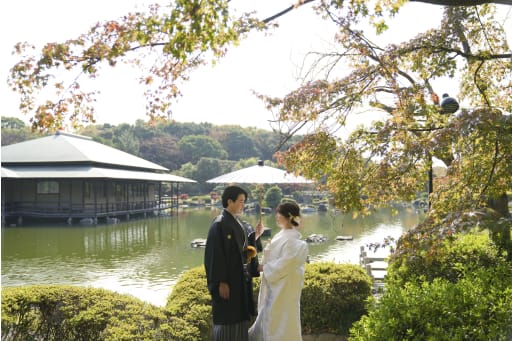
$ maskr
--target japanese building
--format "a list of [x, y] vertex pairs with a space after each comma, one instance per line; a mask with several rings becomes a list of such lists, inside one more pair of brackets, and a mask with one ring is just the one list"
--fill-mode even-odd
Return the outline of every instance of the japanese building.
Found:
[[81, 222], [97, 223], [102, 220], [128, 219], [134, 215], [154, 215], [177, 205], [177, 201], [162, 201], [162, 184], [170, 184], [173, 198], [179, 193], [179, 184], [196, 181], [170, 174], [168, 169], [157, 164], [94, 141], [87, 137], [62, 132], [58, 132], [54, 135], [2, 147], [1, 152], [2, 165], [1, 176], [2, 224], [23, 224], [24, 220], [41, 220], [48, 219], [65, 221], [71, 224]]

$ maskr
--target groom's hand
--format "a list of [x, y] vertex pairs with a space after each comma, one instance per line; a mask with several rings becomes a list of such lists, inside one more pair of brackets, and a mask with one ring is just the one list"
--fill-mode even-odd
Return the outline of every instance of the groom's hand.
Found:
[[219, 293], [220, 297], [226, 300], [228, 300], [230, 295], [230, 289], [228, 284], [224, 282], [220, 282], [219, 287]]

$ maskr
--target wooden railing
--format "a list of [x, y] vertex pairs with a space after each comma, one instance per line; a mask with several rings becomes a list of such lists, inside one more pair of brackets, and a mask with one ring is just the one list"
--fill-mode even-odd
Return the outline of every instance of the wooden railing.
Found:
[[46, 202], [24, 201], [5, 203], [2, 208], [3, 212], [1, 212], [7, 216], [52, 217], [78, 218], [87, 217], [96, 217], [113, 216], [127, 214], [133, 214], [164, 210], [168, 209], [173, 207], [173, 202], [168, 202], [160, 204], [158, 200], [153, 201], [142, 201], [119, 203], [99, 203], [79, 204], [68, 202]]

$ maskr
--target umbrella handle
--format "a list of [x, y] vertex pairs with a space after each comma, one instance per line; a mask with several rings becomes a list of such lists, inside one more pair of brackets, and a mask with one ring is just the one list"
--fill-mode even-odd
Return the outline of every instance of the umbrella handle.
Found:
[[261, 192], [261, 188], [258, 192], [259, 198], [259, 221], [261, 224], [262, 218], [262, 203]]

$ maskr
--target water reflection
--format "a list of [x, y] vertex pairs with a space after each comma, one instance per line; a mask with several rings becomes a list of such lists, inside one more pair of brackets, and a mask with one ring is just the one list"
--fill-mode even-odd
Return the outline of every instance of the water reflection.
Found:
[[[2, 227], [2, 286], [13, 286], [31, 284], [49, 284], [53, 283], [99, 287], [130, 294], [157, 305], [163, 305], [171, 289], [183, 271], [202, 264], [204, 249], [191, 247], [190, 242], [197, 238], [205, 238], [211, 221], [220, 212], [215, 209], [197, 209], [180, 212], [178, 217], [165, 217], [130, 221], [112, 225], [86, 226], [71, 226]], [[416, 212], [408, 209], [401, 209], [397, 215], [391, 215], [389, 210], [382, 210], [368, 217], [354, 217], [328, 213], [309, 214], [303, 216], [303, 238], [313, 233], [326, 235], [327, 242], [310, 246], [310, 256], [313, 261], [323, 260], [358, 263], [359, 246], [365, 243], [379, 241], [388, 236], [398, 237], [401, 233], [417, 224], [420, 218]], [[272, 234], [278, 233], [274, 216], [263, 216], [264, 225], [272, 227]], [[351, 235], [355, 238], [350, 241], [335, 241], [337, 235]], [[245, 216], [246, 221], [256, 225], [256, 216]]]
[[[391, 209], [382, 209], [368, 216], [357, 216], [327, 213], [323, 214], [307, 215], [304, 218], [304, 226], [303, 235], [307, 236], [314, 233], [322, 234], [328, 238], [327, 242], [319, 244], [310, 244], [310, 257], [312, 261], [332, 261], [338, 263], [359, 263], [359, 254], [361, 245], [366, 245], [370, 243], [382, 242], [386, 238], [391, 237], [396, 239], [405, 231], [417, 225], [422, 217], [414, 209], [408, 208], [401, 208], [394, 215]], [[352, 236], [353, 240], [344, 240], [340, 241], [336, 240], [336, 236]]]

